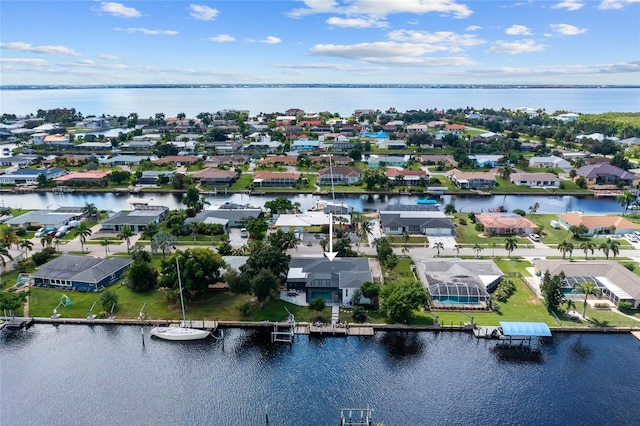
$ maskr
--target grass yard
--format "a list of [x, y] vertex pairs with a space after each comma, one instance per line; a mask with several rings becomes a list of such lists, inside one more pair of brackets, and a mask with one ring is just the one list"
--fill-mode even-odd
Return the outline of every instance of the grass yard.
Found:
[[[586, 313], [588, 320], [574, 319], [559, 315], [563, 327], [587, 326], [598, 327], [640, 327], [640, 322], [626, 317], [608, 309], [595, 309], [588, 305]], [[575, 311], [581, 314], [584, 303], [579, 301], [575, 301]], [[636, 313], [634, 317], [640, 320], [640, 314]]]

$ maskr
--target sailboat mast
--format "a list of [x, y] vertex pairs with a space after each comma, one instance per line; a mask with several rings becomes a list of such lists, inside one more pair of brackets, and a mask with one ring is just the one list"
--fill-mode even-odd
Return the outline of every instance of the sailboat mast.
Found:
[[176, 257], [176, 263], [178, 278], [179, 286], [179, 290], [181, 305], [183, 320], [183, 327], [186, 327], [186, 318], [184, 305], [183, 294], [183, 290], [181, 281], [181, 277], [179, 264], [178, 257]]

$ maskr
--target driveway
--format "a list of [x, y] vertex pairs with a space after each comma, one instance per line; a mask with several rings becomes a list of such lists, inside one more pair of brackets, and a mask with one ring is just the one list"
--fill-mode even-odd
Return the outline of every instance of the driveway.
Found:
[[444, 248], [447, 249], [454, 249], [457, 243], [454, 237], [434, 236], [428, 236], [430, 247], [434, 247], [436, 243], [440, 242], [442, 243]]
[[243, 246], [247, 241], [249, 239], [245, 238], [242, 238], [240, 234], [240, 229], [238, 228], [230, 228], [229, 231], [228, 236], [229, 234], [230, 243], [233, 248], [239, 248]]

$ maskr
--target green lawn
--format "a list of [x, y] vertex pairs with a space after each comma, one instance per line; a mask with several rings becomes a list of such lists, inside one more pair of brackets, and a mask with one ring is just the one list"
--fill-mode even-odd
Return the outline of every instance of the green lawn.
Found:
[[[539, 226], [543, 226], [543, 231], [541, 235], [541, 242], [551, 246], [557, 245], [563, 241], [571, 242], [574, 246], [574, 256], [584, 253], [580, 249], [580, 245], [584, 242], [590, 241], [596, 244], [596, 246], [606, 242], [607, 237], [596, 237], [592, 238], [588, 237], [574, 239], [571, 233], [563, 228], [555, 229], [550, 226], [550, 222], [557, 219], [557, 214], [527, 214], [526, 217]], [[620, 249], [632, 249], [633, 247], [629, 242], [622, 238], [614, 239], [620, 243]]]
[[[505, 242], [505, 236], [499, 236], [487, 237], [481, 234], [483, 232], [475, 230], [475, 224], [470, 221], [468, 217], [468, 213], [457, 213], [453, 215], [456, 217], [456, 224], [455, 231], [457, 234], [456, 240], [460, 245], [471, 246], [478, 244], [484, 248], [484, 251], [480, 254], [487, 255], [487, 250], [491, 248], [494, 243], [496, 244], [496, 248], [504, 248]], [[517, 241], [518, 247], [523, 248], [530, 246], [533, 243], [527, 238], [515, 237]], [[458, 218], [463, 218], [467, 221], [467, 225], [461, 225]]]
[[[588, 305], [586, 313], [588, 320], [572, 319], [559, 315], [562, 326], [567, 327], [584, 326], [607, 327], [640, 327], [640, 321], [636, 321], [634, 320], [607, 309], [595, 309]], [[583, 302], [575, 301], [576, 306], [575, 311], [581, 314], [584, 304]], [[634, 317], [640, 319], [640, 314], [635, 313]]]
[[243, 174], [245, 173], [241, 174], [239, 178], [229, 189], [234, 190], [245, 190], [252, 183], [253, 179], [253, 175], [251, 174]]

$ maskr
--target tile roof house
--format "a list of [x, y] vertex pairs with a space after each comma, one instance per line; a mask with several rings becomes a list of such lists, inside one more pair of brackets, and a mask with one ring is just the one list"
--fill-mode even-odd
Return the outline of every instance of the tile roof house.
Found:
[[[302, 290], [306, 292], [306, 302], [321, 298], [330, 303], [349, 304], [355, 290], [359, 288], [366, 281], [375, 281], [371, 271], [370, 261], [375, 261], [374, 259], [358, 258], [335, 258], [332, 262], [325, 257], [320, 258], [291, 258], [287, 278], [287, 290]], [[366, 303], [367, 299], [361, 299], [361, 303]]]
[[223, 224], [225, 228], [230, 227], [240, 228], [245, 226], [248, 219], [251, 218], [258, 218], [262, 213], [262, 209], [231, 204], [227, 204], [222, 206], [213, 206], [209, 209], [201, 211], [194, 217], [186, 219], [184, 223], [188, 225], [192, 223], [219, 223]]
[[422, 170], [411, 170], [392, 168], [390, 168], [385, 171], [385, 175], [390, 179], [397, 183], [404, 185], [416, 185], [423, 184], [427, 181], [429, 177], [426, 171]]
[[31, 276], [36, 286], [49, 287], [82, 291], [97, 291], [102, 288], [111, 285], [120, 279], [129, 265], [133, 263], [133, 259], [118, 258], [106, 259], [80, 255], [65, 254], [43, 265]]
[[496, 187], [495, 172], [463, 172], [457, 169], [453, 169], [446, 175], [459, 189], [490, 189]]
[[195, 173], [192, 177], [194, 181], [206, 186], [230, 186], [237, 180], [240, 175], [238, 172], [211, 168], [208, 168]]
[[574, 293], [574, 287], [578, 284], [589, 281], [594, 283], [602, 292], [602, 297], [617, 305], [621, 301], [629, 301], [634, 309], [640, 308], [640, 278], [622, 265], [615, 261], [601, 261], [591, 260], [587, 262], [577, 261], [543, 260], [533, 260], [534, 267], [543, 274], [547, 271], [553, 276], [564, 272], [566, 278], [563, 287], [568, 295], [573, 294], [581, 300], [585, 297], [582, 293]]
[[297, 165], [298, 156], [282, 155], [274, 155], [272, 156], [268, 156], [258, 161], [259, 164], [270, 165], [276, 166], [279, 165]]
[[465, 126], [460, 124], [449, 124], [445, 125], [445, 130], [450, 133], [463, 133], [465, 129]]
[[490, 213], [486, 213], [476, 214], [476, 220], [484, 225], [484, 234], [488, 236], [507, 236], [511, 235], [522, 236], [537, 232], [538, 226], [530, 220], [515, 213], [503, 212], [494, 212]]
[[510, 174], [510, 181], [516, 185], [521, 186], [551, 188], [559, 188], [560, 184], [560, 180], [557, 175], [550, 173], [531, 173], [519, 172]]
[[620, 184], [624, 187], [637, 187], [640, 179], [640, 176], [627, 171], [607, 163], [600, 163], [583, 166], [576, 170], [577, 176], [585, 179], [587, 183], [587, 187], [591, 189], [618, 189]]
[[453, 155], [445, 154], [423, 154], [420, 158], [420, 162], [425, 165], [436, 165], [442, 162], [445, 168], [456, 167], [458, 166], [458, 162], [454, 159]]
[[362, 170], [356, 167], [350, 166], [337, 166], [333, 167], [329, 167], [322, 169], [318, 172], [318, 185], [349, 185], [358, 183], [362, 177]]
[[256, 187], [293, 187], [300, 181], [301, 174], [297, 172], [275, 172], [262, 171], [258, 172], [255, 172], [253, 182]]
[[454, 225], [450, 219], [443, 212], [431, 210], [380, 210], [381, 227], [385, 235], [403, 235], [404, 233], [415, 234], [419, 234], [431, 236], [451, 236], [455, 234]]
[[197, 156], [188, 156], [168, 156], [151, 161], [156, 165], [171, 164], [178, 166], [186, 164], [192, 164], [198, 162], [201, 158]]
[[585, 215], [577, 213], [567, 213], [558, 215], [558, 221], [561, 226], [567, 230], [572, 226], [584, 225], [589, 231], [586, 235], [592, 236], [602, 234], [616, 234], [621, 235], [640, 231], [640, 226], [620, 216], [598, 215]]
[[129, 212], [120, 211], [113, 216], [105, 220], [101, 224], [101, 230], [106, 231], [112, 231], [119, 232], [125, 227], [132, 227], [135, 232], [143, 232], [147, 225], [153, 223], [157, 224], [161, 223], [168, 214], [170, 208], [163, 206], [136, 205], [135, 209]]
[[96, 171], [76, 172], [72, 172], [62, 176], [53, 179], [57, 185], [82, 186], [108, 186], [108, 177], [112, 172], [111, 170], [103, 171]]

